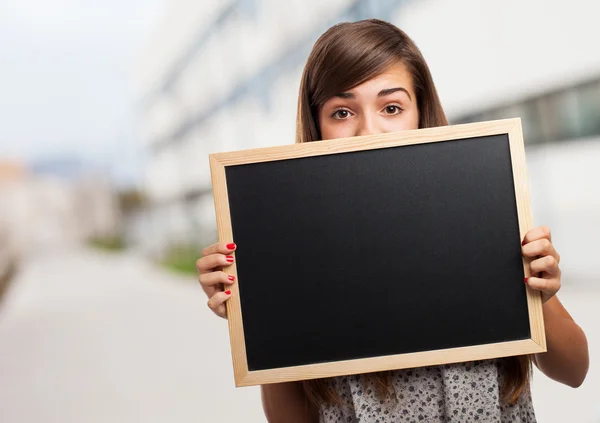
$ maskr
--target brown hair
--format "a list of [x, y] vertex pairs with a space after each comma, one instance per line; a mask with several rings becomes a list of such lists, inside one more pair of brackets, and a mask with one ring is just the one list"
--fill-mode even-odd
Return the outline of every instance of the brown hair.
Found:
[[[296, 143], [316, 141], [322, 139], [318, 119], [320, 107], [329, 99], [339, 93], [344, 92], [369, 80], [384, 72], [391, 65], [402, 62], [412, 76], [419, 114], [419, 128], [443, 126], [448, 124], [429, 69], [420, 51], [412, 40], [402, 31], [390, 23], [374, 19], [350, 23], [341, 23], [330, 28], [317, 40], [310, 54], [302, 75], [299, 93], [296, 134]], [[504, 379], [501, 394], [504, 401], [514, 404], [528, 384], [531, 372], [531, 361], [529, 355], [502, 360]], [[315, 379], [301, 382], [307, 399], [316, 406], [322, 403], [343, 403], [329, 379]], [[365, 384], [372, 386], [383, 399], [393, 391], [390, 372], [365, 374]]]

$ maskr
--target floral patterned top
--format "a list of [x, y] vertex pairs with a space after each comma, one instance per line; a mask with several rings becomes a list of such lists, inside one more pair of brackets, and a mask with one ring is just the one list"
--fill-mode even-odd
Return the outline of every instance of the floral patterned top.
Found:
[[320, 423], [375, 423], [424, 422], [493, 422], [504, 423], [513, 422], [532, 423], [536, 422], [529, 389], [522, 393], [515, 405], [505, 404], [500, 398], [500, 388], [502, 384], [502, 360], [498, 359], [392, 371], [392, 384], [395, 392], [385, 400], [380, 400], [374, 389], [365, 389], [364, 375], [357, 375], [332, 378], [332, 383], [346, 405], [325, 405], [320, 408]]

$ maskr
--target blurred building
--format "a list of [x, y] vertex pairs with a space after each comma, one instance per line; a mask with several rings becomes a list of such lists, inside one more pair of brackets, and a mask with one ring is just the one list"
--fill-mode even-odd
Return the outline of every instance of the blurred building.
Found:
[[9, 210], [9, 206], [20, 200], [15, 196], [13, 191], [8, 188], [18, 184], [25, 179], [27, 173], [24, 165], [20, 162], [3, 160], [5, 161], [0, 161], [0, 199], [2, 199], [2, 206], [0, 209], [0, 298], [2, 295], [8, 278], [18, 259], [20, 247], [18, 243], [19, 236], [15, 231], [13, 227], [13, 219]]
[[43, 249], [47, 251], [70, 244], [80, 243], [94, 237], [113, 235], [120, 230], [120, 212], [116, 193], [107, 177], [92, 171], [87, 164], [77, 161], [59, 159], [28, 164], [17, 162], [5, 161], [0, 163], [0, 237], [0, 261], [17, 260], [34, 249]]
[[186, 1], [170, 2], [167, 14], [143, 53], [135, 72], [139, 102], [140, 127], [146, 150], [145, 188], [149, 197], [146, 248], [157, 254], [171, 244], [191, 243], [199, 246], [214, 242], [217, 238], [208, 159], [209, 153], [294, 143], [297, 94], [301, 72], [314, 41], [329, 27], [337, 22], [377, 17], [400, 26], [417, 42], [430, 66], [443, 103], [452, 123], [521, 116], [523, 121], [531, 183], [535, 225], [549, 224], [565, 259], [562, 267], [578, 277], [590, 277], [594, 255], [588, 246], [591, 231], [600, 229], [600, 193], [594, 182], [600, 180], [600, 171], [595, 163], [600, 157], [600, 59], [596, 44], [600, 37], [597, 2], [575, 0], [482, 2], [475, 0], [371, 0], [299, 1], [235, 0], [226, 2], [203, 3]]

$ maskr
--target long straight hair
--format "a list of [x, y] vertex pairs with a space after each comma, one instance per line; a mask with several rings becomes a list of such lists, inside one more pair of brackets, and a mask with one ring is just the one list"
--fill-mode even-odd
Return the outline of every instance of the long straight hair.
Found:
[[[419, 113], [419, 128], [444, 126], [448, 123], [429, 69], [420, 51], [412, 40], [402, 31], [390, 23], [375, 19], [371, 19], [357, 22], [338, 24], [326, 31], [316, 42], [310, 54], [302, 75], [299, 93], [296, 132], [296, 143], [308, 142], [321, 140], [320, 124], [318, 119], [320, 107], [329, 99], [339, 93], [344, 92], [379, 75], [391, 66], [399, 62], [403, 63], [411, 75]], [[529, 356], [520, 356], [502, 360], [504, 378], [500, 393], [505, 402], [512, 403], [516, 402], [529, 383], [531, 372], [531, 360]], [[303, 381], [302, 385], [307, 399], [316, 406], [325, 403], [343, 403], [329, 379], [328, 378]], [[384, 398], [393, 391], [390, 372], [379, 372], [365, 375], [365, 382], [373, 387], [380, 397]]]

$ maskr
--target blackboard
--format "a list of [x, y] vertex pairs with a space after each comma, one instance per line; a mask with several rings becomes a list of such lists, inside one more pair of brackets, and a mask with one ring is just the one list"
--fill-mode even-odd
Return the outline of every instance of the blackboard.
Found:
[[210, 155], [220, 237], [237, 243], [234, 271], [238, 279], [228, 306], [236, 385], [245, 385], [356, 373], [537, 352], [545, 350], [540, 298], [523, 283], [527, 268], [521, 254], [521, 239], [531, 225], [520, 123], [518, 119], [429, 129]]

